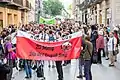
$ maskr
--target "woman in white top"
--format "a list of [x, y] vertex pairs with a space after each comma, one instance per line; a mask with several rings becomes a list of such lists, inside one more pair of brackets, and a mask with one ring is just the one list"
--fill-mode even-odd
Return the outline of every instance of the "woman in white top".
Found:
[[108, 49], [110, 62], [109, 66], [112, 67], [110, 66], [114, 66], [115, 58], [114, 51], [118, 48], [116, 47], [117, 43], [117, 39], [115, 38], [113, 33], [111, 31], [110, 33], [110, 37], [108, 43]]

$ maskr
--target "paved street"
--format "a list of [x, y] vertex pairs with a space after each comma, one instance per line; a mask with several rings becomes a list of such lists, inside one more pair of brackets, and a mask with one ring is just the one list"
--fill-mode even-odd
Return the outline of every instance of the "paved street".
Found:
[[[93, 80], [120, 80], [120, 58], [119, 56], [118, 61], [116, 64], [116, 67], [110, 68], [112, 67], [108, 67], [108, 61], [106, 61], [103, 57], [103, 65], [92, 65], [92, 68]], [[65, 67], [63, 67], [64, 71], [64, 80], [80, 80], [75, 77], [78, 75], [78, 61], [74, 60], [73, 59], [71, 65], [69, 65]], [[56, 68], [54, 69], [49, 69], [46, 61], [45, 66], [44, 71], [45, 69], [45, 74], [46, 80], [57, 80], [57, 75]], [[23, 77], [25, 77], [25, 72], [16, 72], [15, 74], [15, 78], [12, 80], [27, 80]], [[37, 79], [36, 74], [36, 72], [33, 72], [33, 78], [28, 80], [39, 80], [41, 79]]]

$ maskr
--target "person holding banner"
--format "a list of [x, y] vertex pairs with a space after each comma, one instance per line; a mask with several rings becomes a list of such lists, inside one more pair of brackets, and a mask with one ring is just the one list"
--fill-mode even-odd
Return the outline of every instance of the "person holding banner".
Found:
[[[62, 61], [55, 61], [56, 65], [56, 67], [58, 74], [58, 80], [63, 80], [63, 72], [62, 65]], [[57, 36], [56, 34], [56, 37], [61, 40], [62, 40], [61, 37], [62, 35], [60, 31]]]
[[58, 80], [63, 80], [63, 72], [62, 65], [62, 61], [56, 61], [55, 64], [56, 62], [56, 67], [58, 75]]
[[7, 64], [8, 64], [10, 68], [10, 72], [7, 76], [7, 79], [10, 80], [11, 80], [13, 72], [13, 62], [16, 58], [14, 50], [16, 50], [16, 48], [12, 48], [11, 37], [10, 36], [6, 37], [5, 42], [6, 40], [6, 42], [4, 46], [5, 52], [5, 56], [7, 59]]
[[[49, 36], [48, 34], [49, 38], [49, 42], [54, 42], [55, 41], [55, 37], [52, 31], [49, 31]], [[52, 68], [54, 68], [55, 67], [54, 62], [53, 60], [52, 62]], [[49, 62], [49, 67], [48, 65], [49, 69], [51, 67], [50, 62], [51, 61], [47, 61]]]

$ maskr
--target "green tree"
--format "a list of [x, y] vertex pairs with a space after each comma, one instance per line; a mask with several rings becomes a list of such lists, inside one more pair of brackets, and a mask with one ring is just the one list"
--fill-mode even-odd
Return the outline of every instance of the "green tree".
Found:
[[62, 3], [63, 2], [61, 2], [58, 0], [46, 0], [44, 1], [43, 2], [43, 7], [44, 13], [52, 16], [61, 15], [62, 11], [62, 10], [64, 7]]

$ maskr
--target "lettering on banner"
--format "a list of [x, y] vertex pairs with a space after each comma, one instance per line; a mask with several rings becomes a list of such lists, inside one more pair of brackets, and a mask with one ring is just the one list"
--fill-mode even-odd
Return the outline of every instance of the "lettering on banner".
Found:
[[[61, 53], [56, 53], [56, 52], [53, 54], [43, 53], [39, 52], [35, 52], [31, 51], [29, 56], [40, 56], [44, 57], [42, 56], [48, 57], [52, 57], [50, 58], [55, 57], [67, 57], [67, 54]], [[36, 44], [36, 49], [45, 50], [47, 50], [54, 51], [54, 47], [48, 47]]]
[[[36, 40], [36, 41], [40, 41], [42, 39], [38, 36], [40, 35], [33, 36], [35, 35], [31, 35], [30, 38]], [[72, 38], [72, 35], [68, 35], [64, 37], [62, 37], [62, 40], [67, 40]], [[56, 39], [56, 41], [59, 41], [59, 39]]]
[[41, 46], [41, 45], [36, 44], [36, 49], [47, 50], [54, 51], [54, 47]]
[[39, 56], [44, 57], [42, 56], [48, 57], [52, 57], [50, 58], [55, 57], [67, 57], [67, 54], [58, 53], [52, 54], [45, 53], [35, 52], [31, 51], [29, 56]]

